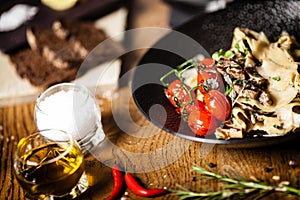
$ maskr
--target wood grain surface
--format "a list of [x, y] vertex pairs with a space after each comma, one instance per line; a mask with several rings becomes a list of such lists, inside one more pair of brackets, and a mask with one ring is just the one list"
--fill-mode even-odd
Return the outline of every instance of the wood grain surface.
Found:
[[[221, 173], [236, 176], [236, 173], [249, 180], [252, 176], [264, 181], [277, 182], [271, 178], [279, 175], [280, 181], [287, 180], [294, 186], [299, 186], [300, 178], [300, 150], [298, 142], [265, 148], [245, 149], [228, 149], [213, 145], [204, 144], [188, 141], [161, 130], [150, 123], [138, 110], [131, 97], [130, 88], [124, 88], [116, 92], [113, 100], [99, 100], [99, 104], [102, 110], [102, 119], [103, 127], [107, 137], [105, 141], [85, 158], [85, 162], [90, 188], [77, 199], [106, 199], [109, 195], [113, 188], [113, 179], [111, 173], [111, 166], [117, 164], [128, 172], [132, 173], [140, 180], [142, 184], [149, 188], [165, 187], [169, 189], [177, 189], [178, 184], [190, 188], [195, 188], [210, 191], [221, 189], [221, 184], [215, 181], [201, 180], [195, 180], [198, 175], [191, 171], [191, 165], [196, 164]], [[35, 127], [33, 117], [34, 103], [0, 108], [0, 143], [1, 151], [0, 178], [1, 182], [0, 193], [1, 199], [25, 199], [24, 194], [13, 174], [13, 156], [18, 140], [34, 131]], [[293, 196], [277, 194], [273, 194], [263, 199], [297, 199]], [[139, 197], [127, 189], [122, 196], [126, 199], [148, 199]], [[154, 199], [179, 199], [172, 194], [168, 194]], [[216, 166], [211, 168], [207, 165], [212, 163]]]
[[[224, 175], [238, 176], [237, 174], [247, 179], [254, 177], [261, 180], [276, 183], [271, 177], [279, 175], [280, 181], [287, 180], [293, 186], [300, 186], [300, 147], [298, 141], [262, 148], [243, 149], [231, 148], [223, 148], [216, 145], [196, 143], [181, 138], [161, 130], [149, 122], [139, 111], [132, 99], [129, 86], [125, 86], [114, 94], [112, 100], [99, 99], [99, 104], [101, 108], [103, 129], [106, 135], [105, 141], [85, 157], [85, 166], [90, 188], [77, 199], [94, 200], [107, 199], [113, 188], [113, 178], [111, 174], [111, 166], [117, 164], [138, 178], [145, 187], [150, 188], [165, 187], [169, 189], [178, 189], [178, 185], [205, 191], [213, 191], [220, 190], [223, 186], [218, 182], [204, 179], [196, 180], [199, 175], [191, 171], [192, 164], [196, 164]], [[34, 102], [29, 103], [0, 107], [0, 199], [10, 200], [19, 199], [25, 199], [24, 193], [15, 179], [13, 172], [13, 156], [18, 141], [23, 137], [35, 131], [34, 118]], [[150, 1], [146, 0], [135, 0], [129, 8], [129, 23], [128, 28], [138, 28], [148, 26], [168, 27], [169, 8], [165, 2], [157, 0]], [[134, 67], [145, 51], [141, 50], [124, 56], [123, 73]], [[298, 199], [293, 196], [283, 195], [276, 192], [262, 199]], [[135, 194], [126, 188], [122, 199], [150, 199], [136, 196]], [[153, 199], [178, 199], [173, 193]], [[160, 15], [153, 15], [153, 13], [160, 13]], [[212, 168], [207, 165], [214, 164]]]

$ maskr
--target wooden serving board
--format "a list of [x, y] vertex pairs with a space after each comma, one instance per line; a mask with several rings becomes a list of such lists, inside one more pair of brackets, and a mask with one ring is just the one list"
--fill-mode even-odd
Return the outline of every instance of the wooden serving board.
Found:
[[[9, 58], [9, 54], [0, 51], [0, 81], [1, 79], [0, 88], [0, 107], [13, 104], [31, 102], [35, 100], [36, 98], [42, 91], [40, 88], [34, 87], [26, 80], [19, 77], [15, 70], [15, 69]], [[109, 96], [111, 92], [116, 89], [121, 67], [121, 60], [117, 60], [113, 62], [110, 61], [102, 64], [90, 70], [78, 79], [74, 81], [76, 81], [87, 86], [89, 88], [101, 96]], [[95, 20], [95, 26], [100, 29], [103, 29], [110, 38], [118, 34], [123, 32], [125, 30], [126, 22], [127, 11], [125, 8], [121, 8], [105, 16]], [[101, 79], [97, 83], [98, 77], [101, 73]], [[120, 36], [117, 42], [121, 42], [122, 38]], [[110, 26], [113, 22], [114, 26]], [[1, 35], [0, 40], [2, 40]]]

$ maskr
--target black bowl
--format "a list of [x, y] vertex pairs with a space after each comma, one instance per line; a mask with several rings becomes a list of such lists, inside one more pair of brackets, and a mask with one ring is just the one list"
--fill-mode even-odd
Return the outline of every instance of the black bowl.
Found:
[[[197, 16], [188, 22], [176, 28], [154, 45], [144, 56], [136, 67], [132, 82], [132, 89], [134, 101], [140, 110], [152, 123], [169, 132], [184, 138], [195, 141], [218, 144], [228, 147], [254, 147], [271, 145], [291, 140], [300, 136], [299, 132], [295, 132], [279, 137], [262, 137], [238, 139], [226, 140], [217, 140], [213, 134], [205, 137], [199, 137], [192, 133], [180, 116], [176, 112], [165, 96], [163, 87], [159, 80], [161, 76], [187, 59], [201, 53], [207, 56], [220, 49], [228, 49], [231, 43], [234, 27], [248, 28], [258, 32], [263, 31], [271, 41], [280, 35], [282, 31], [286, 31], [290, 34], [295, 36], [299, 41], [300, 35], [300, 1], [295, 0], [257, 1], [237, 1], [237, 0], [228, 5], [226, 9], [204, 15]], [[187, 40], [184, 36], [192, 38]], [[180, 35], [181, 33], [185, 36]], [[198, 44], [193, 43], [194, 41]]]

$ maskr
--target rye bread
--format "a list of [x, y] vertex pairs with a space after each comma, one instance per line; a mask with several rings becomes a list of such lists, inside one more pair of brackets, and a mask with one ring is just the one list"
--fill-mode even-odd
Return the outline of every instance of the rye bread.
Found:
[[73, 50], [80, 54], [81, 57], [87, 58], [87, 62], [84, 63], [90, 66], [83, 66], [89, 68], [104, 62], [114, 59], [118, 58], [120, 55], [124, 53], [124, 49], [121, 44], [108, 37], [104, 31], [96, 28], [93, 22], [87, 22], [64, 20], [58, 20], [53, 23], [52, 29], [54, 33], [61, 39], [69, 41], [73, 45]]
[[10, 55], [10, 58], [15, 67], [17, 73], [20, 77], [29, 80], [30, 84], [39, 88], [46, 88], [57, 83], [64, 82], [72, 81], [76, 78], [78, 69], [77, 68], [65, 69], [60, 69], [54, 66], [45, 59], [36, 51], [32, 51], [31, 49], [27, 48], [28, 49], [21, 50], [15, 53]]
[[54, 66], [61, 69], [65, 69], [75, 67], [79, 67], [83, 60], [78, 53], [74, 51], [71, 44], [67, 41], [59, 38], [50, 30], [37, 27], [28, 28], [26, 34], [28, 43], [32, 50], [36, 51], [40, 54], [49, 62]]
[[[76, 48], [85, 48], [89, 51], [100, 42], [108, 38], [102, 30], [98, 30], [89, 22], [70, 22], [68, 29], [59, 29], [65, 31], [64, 36], [57, 36], [57, 32], [50, 29], [42, 29], [38, 27], [34, 27], [27, 30], [27, 37], [30, 48], [23, 49], [10, 55], [11, 60], [14, 64], [16, 71], [21, 78], [28, 79], [33, 86], [44, 88], [57, 83], [71, 81], [73, 80], [98, 64], [113, 58], [116, 53], [119, 54], [123, 49], [120, 44], [112, 40], [103, 47], [97, 49], [93, 54], [83, 58], [74, 48], [76, 42], [82, 44], [82, 45]], [[89, 62], [82, 62], [84, 58]]]
[[70, 41], [73, 45], [73, 49], [77, 52], [83, 57], [86, 57], [90, 51], [107, 38], [106, 34], [103, 30], [99, 30], [95, 28], [94, 23], [90, 22], [84, 22], [65, 20], [54, 21], [52, 28], [55, 34], [61, 39], [66, 40], [66, 39]]

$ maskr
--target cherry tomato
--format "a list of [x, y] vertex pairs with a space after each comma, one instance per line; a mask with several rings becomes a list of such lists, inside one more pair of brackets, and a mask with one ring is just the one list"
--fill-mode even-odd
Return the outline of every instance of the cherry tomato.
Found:
[[196, 100], [195, 99], [193, 104], [189, 104], [184, 107], [181, 108], [181, 113], [190, 114], [192, 111], [197, 110], [205, 109], [205, 105], [202, 101]]
[[223, 120], [227, 119], [229, 115], [231, 110], [229, 101], [226, 96], [219, 91], [217, 90], [212, 90], [205, 94], [204, 95], [204, 99], [203, 99], [208, 111], [216, 118], [219, 120]]
[[200, 61], [198, 65], [200, 66], [201, 65], [205, 65], [207, 67], [213, 67], [213, 66], [215, 62], [215, 60], [211, 58], [207, 58], [203, 59], [201, 62]]
[[[172, 105], [178, 108], [182, 108], [190, 102], [191, 102], [191, 100], [188, 92], [183, 86], [182, 82], [179, 80], [175, 80], [169, 85], [167, 91], [166, 89], [165, 93]], [[194, 92], [191, 92], [192, 99], [196, 99]], [[187, 89], [189, 89], [188, 87]]]
[[217, 121], [215, 119], [208, 111], [204, 109], [199, 109], [201, 110], [195, 110], [191, 112], [188, 118], [188, 125], [193, 132], [198, 135], [203, 136], [213, 133], [215, 130], [217, 125]]
[[197, 78], [197, 82], [199, 86], [198, 89], [204, 94], [208, 92], [209, 90], [216, 89], [222, 92], [224, 92], [224, 85], [222, 77], [220, 73], [219, 73], [214, 65], [214, 60], [210, 58], [207, 58], [205, 59], [199, 63], [199, 66]]

